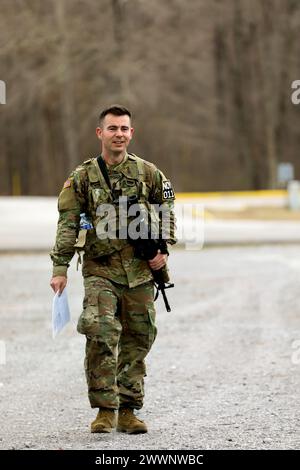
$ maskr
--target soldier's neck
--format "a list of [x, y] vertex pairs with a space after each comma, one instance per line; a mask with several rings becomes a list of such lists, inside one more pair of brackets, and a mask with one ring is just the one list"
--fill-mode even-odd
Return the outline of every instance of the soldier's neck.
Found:
[[102, 156], [107, 165], [115, 165], [121, 163], [125, 157], [126, 153], [126, 152], [117, 153], [112, 153], [104, 152], [103, 151]]

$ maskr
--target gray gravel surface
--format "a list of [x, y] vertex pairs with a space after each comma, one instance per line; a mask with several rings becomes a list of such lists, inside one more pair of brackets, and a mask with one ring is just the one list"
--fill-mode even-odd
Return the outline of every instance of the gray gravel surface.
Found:
[[137, 414], [148, 422], [149, 434], [129, 436], [114, 432], [107, 435], [89, 434], [90, 422], [94, 419], [95, 411], [89, 408], [83, 367], [84, 337], [76, 333], [76, 322], [81, 310], [82, 292], [81, 274], [70, 268], [68, 292], [73, 321], [53, 340], [51, 334], [51, 312], [52, 294], [49, 287], [50, 265], [47, 254], [5, 255], [0, 256], [1, 275], [0, 308], [1, 329], [0, 340], [6, 344], [6, 364], [0, 365], [0, 449], [253, 449], [300, 449], [299, 425], [300, 353], [300, 246], [260, 246], [260, 247], [212, 248], [196, 252], [173, 250], [170, 263], [176, 288], [168, 292], [172, 313], [165, 312], [161, 299], [157, 303], [157, 320], [159, 334], [148, 359], [145, 406]]

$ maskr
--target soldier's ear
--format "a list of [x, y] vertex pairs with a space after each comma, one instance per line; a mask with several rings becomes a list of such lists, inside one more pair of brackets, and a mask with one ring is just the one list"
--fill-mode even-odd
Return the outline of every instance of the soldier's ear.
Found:
[[98, 127], [96, 129], [96, 134], [99, 140], [102, 140], [102, 128]]

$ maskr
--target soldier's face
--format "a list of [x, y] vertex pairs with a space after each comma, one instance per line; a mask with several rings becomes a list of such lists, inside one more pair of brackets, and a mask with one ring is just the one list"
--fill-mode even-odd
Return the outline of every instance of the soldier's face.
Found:
[[102, 142], [102, 150], [115, 153], [120, 153], [125, 152], [129, 144], [133, 134], [133, 130], [129, 116], [125, 115], [121, 116], [116, 116], [111, 114], [107, 114], [104, 119], [101, 127], [96, 127], [96, 133], [98, 137]]

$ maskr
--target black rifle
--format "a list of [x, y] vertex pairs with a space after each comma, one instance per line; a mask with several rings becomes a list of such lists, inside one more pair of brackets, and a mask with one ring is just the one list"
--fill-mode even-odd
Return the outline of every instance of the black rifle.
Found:
[[[128, 206], [136, 205], [137, 210], [140, 214], [140, 237], [134, 238], [128, 234], [128, 241], [134, 248], [135, 256], [140, 259], [148, 261], [153, 259], [157, 254], [159, 249], [161, 254], [168, 254], [167, 245], [166, 241], [160, 238], [151, 238], [151, 233], [150, 229], [151, 225], [142, 215], [142, 211], [139, 204], [137, 196], [129, 196], [127, 199]], [[163, 268], [156, 270], [151, 270], [157, 290], [154, 301], [159, 296], [159, 291], [161, 291], [167, 312], [171, 312], [171, 309], [166, 296], [165, 289], [174, 287], [174, 283], [165, 282], [164, 277]]]
[[[157, 254], [158, 250], [163, 254], [168, 254], [168, 251], [164, 243], [157, 240], [142, 240], [144, 239], [133, 240], [129, 239], [129, 242], [134, 246], [135, 254], [137, 258], [149, 261], [154, 258]], [[164, 277], [163, 268], [157, 270], [151, 270], [157, 289], [156, 295], [154, 300], [156, 300], [159, 294], [159, 291], [161, 291], [165, 305], [167, 311], [170, 313], [171, 309], [166, 296], [165, 289], [174, 287], [174, 283], [165, 283]]]

